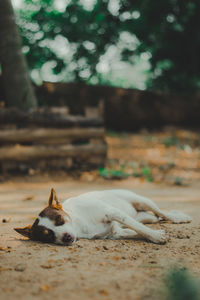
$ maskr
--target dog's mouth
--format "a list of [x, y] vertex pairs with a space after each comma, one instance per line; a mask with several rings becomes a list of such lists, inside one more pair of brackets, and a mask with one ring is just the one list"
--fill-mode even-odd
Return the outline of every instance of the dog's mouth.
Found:
[[73, 242], [66, 242], [61, 245], [65, 246], [69, 246], [73, 245]]

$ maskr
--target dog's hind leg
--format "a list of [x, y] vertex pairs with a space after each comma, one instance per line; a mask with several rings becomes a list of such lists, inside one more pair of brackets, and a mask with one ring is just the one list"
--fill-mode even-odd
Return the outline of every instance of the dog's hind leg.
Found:
[[141, 211], [140, 213], [139, 211], [136, 217], [136, 220], [144, 224], [150, 224], [159, 222], [159, 218], [156, 216], [148, 212], [145, 212]]
[[156, 216], [160, 217], [165, 220], [169, 220], [174, 223], [186, 223], [191, 222], [192, 218], [187, 215], [183, 213], [177, 211], [173, 211], [168, 213], [163, 212], [153, 201], [145, 197], [143, 197], [139, 195], [134, 194], [133, 199], [131, 202], [137, 211], [149, 211], [153, 212]]
[[130, 229], [134, 231], [140, 236], [145, 238], [155, 243], [159, 243], [162, 244], [166, 242], [167, 238], [164, 231], [162, 230], [153, 230], [139, 222], [117, 209], [112, 208], [106, 213], [103, 221], [106, 223], [111, 223], [114, 221], [118, 222], [125, 226], [125, 227]]

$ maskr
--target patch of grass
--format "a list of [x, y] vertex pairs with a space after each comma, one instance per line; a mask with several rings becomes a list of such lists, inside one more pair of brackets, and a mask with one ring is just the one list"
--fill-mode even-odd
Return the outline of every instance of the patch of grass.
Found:
[[140, 170], [142, 171], [138, 170], [136, 172], [136, 168], [137, 164], [132, 165], [132, 173], [126, 171], [126, 167], [123, 163], [120, 168], [116, 169], [100, 167], [98, 171], [100, 176], [106, 179], [123, 179], [127, 178], [131, 176], [139, 178], [140, 177], [144, 177], [147, 181], [151, 182], [154, 181], [154, 180], [151, 174], [151, 169], [148, 167], [144, 167]]
[[111, 137], [126, 138], [129, 136], [127, 132], [117, 132], [113, 130], [108, 130], [107, 133], [107, 135]]
[[118, 137], [119, 136], [118, 132], [112, 130], [108, 130], [107, 133], [108, 136], [113, 137]]
[[119, 170], [103, 168], [99, 168], [99, 172], [100, 176], [106, 179], [123, 179], [129, 177], [129, 174], [125, 172], [123, 168], [122, 168]]
[[142, 175], [144, 176], [146, 180], [150, 182], [154, 181], [153, 177], [151, 175], [151, 169], [148, 167], [143, 167], [141, 171]]
[[200, 291], [198, 282], [191, 275], [187, 270], [186, 268], [175, 268], [171, 270], [170, 270], [166, 277], [165, 283], [166, 285], [166, 295], [165, 299], [168, 300], [199, 300], [200, 298]]
[[165, 146], [165, 147], [176, 146], [179, 144], [179, 141], [177, 137], [173, 136], [170, 136], [164, 139], [162, 140], [164, 141], [162, 141]]
[[181, 186], [183, 185], [183, 179], [184, 178], [180, 177], [177, 176], [174, 181], [174, 185]]

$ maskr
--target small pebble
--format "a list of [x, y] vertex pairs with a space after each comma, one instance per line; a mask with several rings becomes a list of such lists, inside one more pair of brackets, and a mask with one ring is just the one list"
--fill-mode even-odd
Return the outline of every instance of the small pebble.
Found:
[[2, 223], [6, 223], [10, 222], [10, 218], [3, 218], [2, 221]]
[[105, 250], [110, 250], [105, 246], [103, 246], [104, 251]]
[[15, 267], [15, 271], [23, 272], [26, 268], [26, 265], [24, 264], [19, 264]]

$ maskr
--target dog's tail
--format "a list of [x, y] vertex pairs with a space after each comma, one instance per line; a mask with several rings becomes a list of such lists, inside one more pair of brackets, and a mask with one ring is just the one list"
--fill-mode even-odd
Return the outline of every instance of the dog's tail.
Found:
[[174, 223], [190, 223], [192, 220], [193, 219], [189, 216], [181, 212], [177, 211], [172, 211], [168, 213], [166, 213], [167, 219], [168, 219]]

